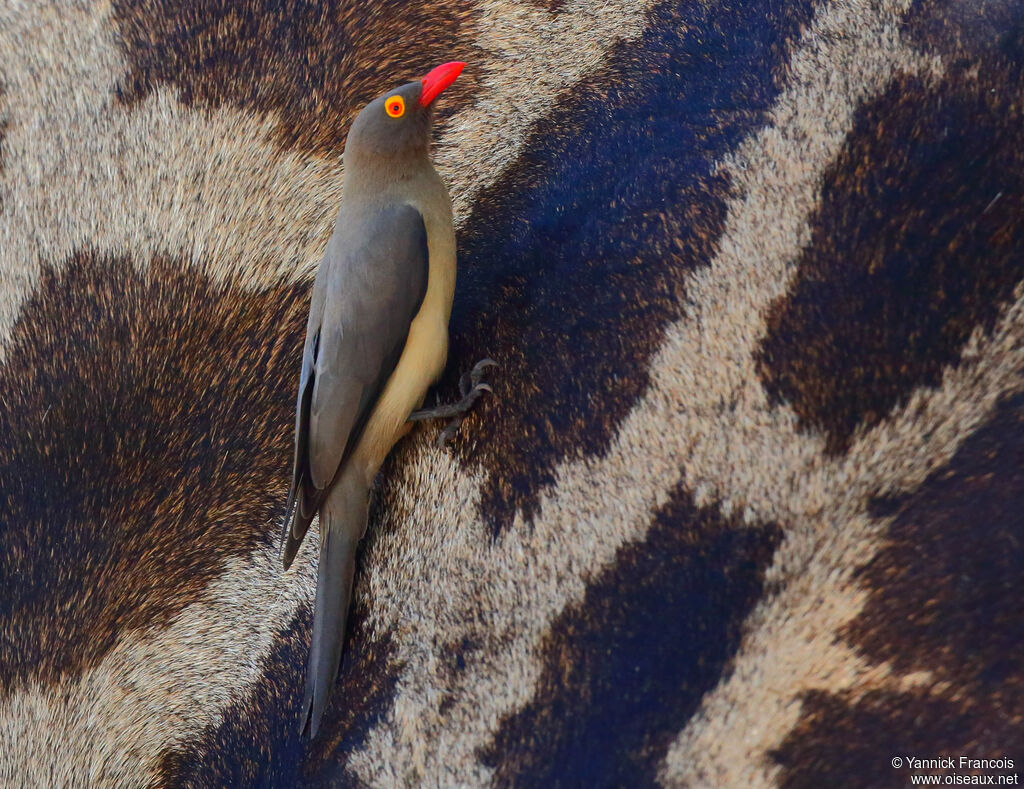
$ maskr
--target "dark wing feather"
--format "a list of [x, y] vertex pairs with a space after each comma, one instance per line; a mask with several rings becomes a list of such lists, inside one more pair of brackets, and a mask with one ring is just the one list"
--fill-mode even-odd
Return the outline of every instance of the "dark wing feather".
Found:
[[313, 369], [319, 345], [320, 325], [319, 315], [322, 310], [322, 297], [318, 299], [315, 284], [310, 317], [303, 353], [296, 409], [296, 419], [292, 476], [286, 505], [282, 537], [283, 547], [282, 557], [284, 569], [288, 569], [318, 509], [321, 496], [312, 485], [308, 468], [308, 426], [313, 387]]

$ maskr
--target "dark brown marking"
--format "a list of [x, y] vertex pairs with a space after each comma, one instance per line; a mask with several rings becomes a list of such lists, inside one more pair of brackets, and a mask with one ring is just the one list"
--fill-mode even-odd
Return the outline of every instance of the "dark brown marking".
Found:
[[532, 519], [542, 488], [554, 482], [554, 468], [562, 459], [602, 453], [649, 384], [648, 364], [668, 324], [684, 316], [686, 275], [711, 262], [723, 227], [731, 186], [716, 164], [762, 124], [777, 91], [777, 69], [782, 69], [788, 47], [812, 12], [810, 3], [751, 2], [704, 5], [663, 3], [650, 13], [644, 36], [614, 48], [607, 67], [560, 96], [530, 136], [517, 163], [479, 197], [460, 237], [459, 277], [452, 326], [451, 364], [442, 395], [452, 397], [458, 374], [486, 355], [503, 365], [493, 375], [496, 396], [483, 401], [454, 444], [463, 458], [489, 470], [481, 509], [496, 530], [509, 526], [518, 511]]
[[779, 785], [781, 789], [902, 789], [910, 785], [910, 774], [945, 774], [935, 770], [913, 770], [906, 766], [894, 768], [892, 758], [912, 756], [924, 759], [941, 757], [996, 758], [1010, 752], [984, 751], [962, 745], [961, 733], [972, 723], [966, 709], [945, 699], [931, 697], [924, 691], [917, 693], [872, 692], [860, 699], [813, 690], [804, 697], [800, 723], [771, 756], [784, 769]]
[[873, 693], [862, 699], [819, 692], [806, 697], [801, 720], [774, 757], [786, 769], [785, 787], [823, 786], [854, 787], [906, 786], [906, 773], [897, 773], [888, 763], [894, 755], [914, 754], [924, 757], [1012, 758], [1021, 766], [1020, 723], [1024, 718], [1024, 608], [1020, 605], [1019, 590], [1024, 587], [1024, 545], [1021, 514], [1024, 506], [1024, 394], [1003, 400], [989, 421], [968, 438], [948, 464], [931, 475], [916, 491], [899, 499], [874, 504], [875, 515], [892, 518], [883, 550], [861, 570], [860, 579], [870, 592], [865, 608], [842, 635], [873, 663], [889, 663], [897, 673], [930, 672], [930, 686], [910, 693]]
[[0, 594], [0, 688], [4, 694], [28, 680], [57, 684], [98, 663], [120, 638], [136, 630], [164, 627], [186, 606], [197, 601], [228, 560], [275, 541], [289, 469], [297, 366], [308, 308], [306, 286], [283, 284], [252, 293], [231, 282], [218, 284], [180, 261], [158, 257], [143, 274], [130, 262], [85, 251], [58, 269], [46, 269], [15, 325], [0, 373]]
[[975, 327], [990, 331], [1021, 277], [1024, 254], [1024, 113], [1018, 85], [1004, 73], [986, 71], [977, 78], [957, 72], [941, 83], [902, 75], [882, 95], [859, 110], [843, 151], [825, 176], [820, 206], [812, 220], [812, 240], [799, 259], [797, 282], [789, 294], [773, 306], [758, 361], [762, 382], [775, 402], [789, 402], [805, 428], [825, 431], [830, 453], [844, 452], [857, 428], [874, 426], [909, 398], [915, 387], [938, 385], [945, 367], [957, 364], [964, 344]]
[[303, 675], [297, 668], [303, 664], [307, 652], [311, 616], [307, 606], [286, 631], [279, 633], [263, 667], [263, 673], [250, 694], [242, 701], [233, 703], [225, 709], [221, 725], [205, 727], [184, 743], [165, 751], [159, 759], [160, 786], [190, 789], [194, 787], [243, 787], [292, 785], [304, 750], [298, 727]]
[[393, 661], [395, 647], [388, 633], [374, 639], [365, 631], [366, 613], [357, 607], [352, 615], [338, 682], [323, 722], [322, 734], [313, 743], [298, 734], [305, 675], [303, 671], [309, 648], [310, 608], [304, 608], [288, 630], [280, 634], [254, 690], [244, 701], [233, 704], [225, 712], [223, 721], [218, 727], [207, 727], [183, 746], [166, 751], [161, 760], [161, 779], [166, 787], [259, 786], [292, 786], [300, 779], [305, 787], [358, 786], [358, 778], [347, 768], [347, 759], [390, 704], [400, 668]]
[[1006, 68], [1017, 73], [1017, 81], [1024, 66], [1024, 4], [1005, 0], [973, 0], [967, 3], [956, 0], [915, 0], [904, 19], [901, 33], [911, 42], [929, 53], [942, 55], [946, 68], [962, 70], [981, 64], [983, 68]]
[[556, 14], [562, 11], [565, 5], [566, 0], [527, 0], [530, 4], [540, 9], [552, 14]]
[[1024, 394], [1004, 400], [988, 423], [968, 438], [947, 467], [935, 473], [914, 493], [895, 505], [898, 509], [888, 531], [886, 548], [861, 572], [862, 581], [872, 592], [862, 614], [849, 629], [847, 637], [875, 662], [890, 661], [898, 672], [928, 671], [963, 688], [985, 684], [984, 694], [1012, 696], [1015, 704], [1024, 701], [1024, 655], [1019, 648], [1024, 630], [1024, 606], [1019, 605], [1016, 590], [1024, 588], [1024, 520]]
[[433, 66], [452, 60], [466, 60], [470, 65], [438, 103], [440, 121], [470, 102], [484, 56], [474, 45], [475, 3], [470, 0], [429, 0], [420, 3], [391, 0], [369, 4], [356, 0], [243, 0], [234, 3], [227, 0], [114, 0], [114, 17], [130, 68], [118, 95], [128, 104], [142, 100], [159, 85], [174, 86], [185, 106], [214, 107], [229, 105], [277, 117], [277, 144], [319, 155], [340, 154], [351, 119], [367, 103], [389, 89], [421, 77]]
[[668, 748], [698, 706], [702, 696], [731, 672], [731, 659], [739, 645], [743, 621], [765, 593], [764, 575], [782, 535], [775, 525], [747, 528], [713, 510], [695, 508], [685, 490], [679, 490], [655, 519], [645, 540], [620, 547], [613, 565], [592, 580], [581, 603], [566, 610], [553, 624], [542, 650], [543, 673], [531, 703], [505, 720], [481, 759], [495, 769], [496, 786], [655, 786], [658, 767]]

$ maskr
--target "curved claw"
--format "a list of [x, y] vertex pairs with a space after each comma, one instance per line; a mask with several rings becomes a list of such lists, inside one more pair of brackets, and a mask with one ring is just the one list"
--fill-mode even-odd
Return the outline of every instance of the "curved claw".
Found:
[[477, 363], [470, 372], [470, 379], [473, 385], [479, 384], [485, 370], [489, 367], [498, 367], [497, 363], [489, 358], [485, 358]]
[[460, 378], [458, 386], [460, 395], [460, 397], [465, 397], [469, 392], [473, 384], [471, 378], [471, 373], [466, 371]]
[[455, 435], [464, 420], [464, 417], [456, 417], [450, 421], [445, 428], [441, 430], [437, 438], [437, 444], [440, 448], [444, 448], [447, 444]]
[[[460, 396], [466, 397], [473, 388], [480, 384], [483, 373], [488, 367], [499, 367], [498, 363], [489, 358], [485, 358], [476, 363], [472, 369], [461, 376], [459, 382], [459, 388]], [[493, 391], [489, 389], [486, 391]]]

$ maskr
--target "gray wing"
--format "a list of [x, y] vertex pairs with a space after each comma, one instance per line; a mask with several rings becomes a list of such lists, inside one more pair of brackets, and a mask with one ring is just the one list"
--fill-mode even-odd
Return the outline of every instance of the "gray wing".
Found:
[[374, 405], [401, 356], [410, 326], [426, 293], [429, 268], [426, 228], [420, 212], [406, 203], [385, 208], [346, 236], [354, 240], [348, 248], [328, 247], [314, 289], [299, 387], [292, 481], [287, 509], [284, 563], [288, 567], [338, 469], [357, 442]]

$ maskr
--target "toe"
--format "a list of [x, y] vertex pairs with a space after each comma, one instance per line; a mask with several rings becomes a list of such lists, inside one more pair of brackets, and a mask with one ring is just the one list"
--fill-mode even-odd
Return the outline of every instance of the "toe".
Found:
[[448, 443], [455, 435], [463, 420], [461, 417], [457, 417], [450, 422], [445, 428], [440, 431], [437, 440], [437, 445], [443, 449]]
[[479, 384], [483, 375], [485, 370], [489, 367], [498, 367], [497, 363], [488, 358], [482, 360], [475, 365], [470, 374], [470, 380], [472, 385], [476, 385]]

